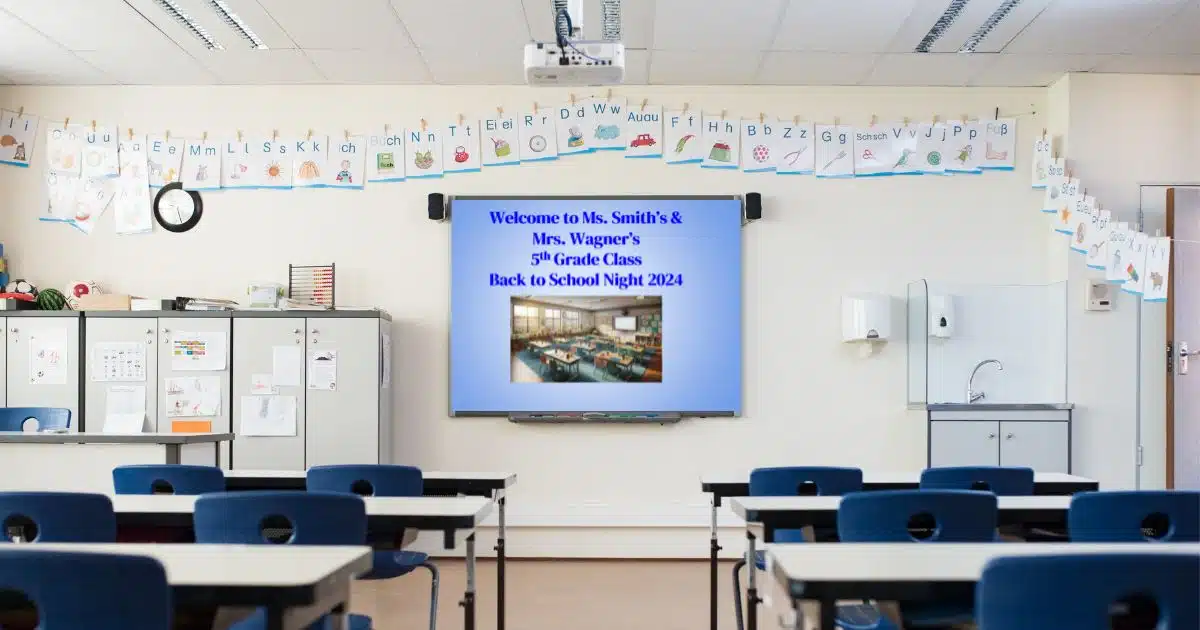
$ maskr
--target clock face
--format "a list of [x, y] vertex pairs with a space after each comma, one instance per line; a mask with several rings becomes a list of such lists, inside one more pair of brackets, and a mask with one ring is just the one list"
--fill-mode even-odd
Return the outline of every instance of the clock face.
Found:
[[154, 200], [154, 215], [158, 223], [165, 229], [169, 231], [179, 233], [188, 231], [197, 225], [202, 215], [202, 202], [198, 192], [184, 190], [179, 182], [173, 182], [161, 188]]

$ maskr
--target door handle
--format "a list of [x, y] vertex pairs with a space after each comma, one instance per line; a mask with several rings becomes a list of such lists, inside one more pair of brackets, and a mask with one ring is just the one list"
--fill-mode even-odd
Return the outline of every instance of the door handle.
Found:
[[1183, 375], [1188, 374], [1189, 369], [1190, 357], [1200, 355], [1200, 351], [1190, 351], [1188, 342], [1182, 341], [1178, 343], [1179, 369], [1178, 374]]
[[1014, 434], [1012, 433], [1008, 433], [1005, 439], [1010, 440], [1014, 438]]
[[994, 439], [998, 436], [994, 433], [992, 433], [988, 434], [988, 440]]

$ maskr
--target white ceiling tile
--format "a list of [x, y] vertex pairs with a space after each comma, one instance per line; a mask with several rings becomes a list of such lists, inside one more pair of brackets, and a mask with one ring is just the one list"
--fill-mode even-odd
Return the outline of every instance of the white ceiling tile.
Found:
[[308, 49], [303, 51], [329, 82], [355, 84], [400, 83], [428, 83], [429, 74], [419, 54], [415, 49], [409, 48], [391, 51], [345, 50], [326, 50]]
[[777, 29], [784, 5], [783, 0], [707, 0], [701, 3], [690, 0], [657, 0], [654, 18], [653, 44], [654, 50], [763, 50], [772, 39]]
[[861, 83], [865, 85], [908, 86], [961, 86], [993, 62], [998, 55], [953, 53], [906, 53], [880, 55], [871, 72]]
[[1200, 54], [1200, 0], [1196, 0], [1162, 23], [1144, 39], [1134, 42], [1130, 47], [1130, 51], [1136, 53], [1175, 54]]
[[689, 85], [727, 85], [732, 84], [749, 85], [754, 83], [754, 79], [762, 54], [756, 51], [667, 51], [655, 50], [650, 53], [649, 72], [649, 83], [654, 84]]
[[1185, 6], [1187, 0], [1056, 0], [1005, 48], [1003, 52], [1022, 53], [1051, 53], [1104, 54], [1123, 53], [1144, 39], [1161, 24]]
[[1084, 72], [1092, 70], [1100, 58], [1095, 55], [1050, 54], [999, 54], [994, 61], [970, 79], [968, 86], [1002, 86], [1039, 87], [1049, 85], [1068, 72]]
[[510, 55], [519, 66], [524, 44], [531, 40], [524, 9], [519, 0], [443, 0], [420, 2], [412, 0], [390, 0], [416, 46], [421, 49], [433, 48], [458, 50], [461, 64], [475, 63], [480, 57]]
[[167, 40], [152, 24], [122, 0], [57, 0], [50, 2], [43, 0], [0, 0], [0, 9], [7, 11], [35, 29], [70, 50], [101, 50], [114, 48], [133, 49], [145, 48], [160, 49]]
[[[621, 5], [622, 43], [628, 48], [642, 49], [651, 47], [655, 14], [655, 0], [625, 0]], [[538, 41], [551, 41], [555, 38], [553, 9], [550, 0], [522, 0], [531, 36]], [[601, 2], [590, 0], [584, 3], [583, 39], [597, 40], [602, 38], [602, 25]]]
[[218, 77], [220, 83], [240, 85], [310, 83], [323, 83], [327, 81], [301, 50], [284, 50], [242, 50], [206, 51], [196, 54], [197, 60]]
[[917, 0], [843, 0], [839, 2], [792, 2], [787, 8], [771, 50], [843, 52], [880, 52], [885, 50], [916, 5]]
[[344, 1], [332, 11], [329, 0], [258, 0], [274, 20], [301, 49], [389, 50], [411, 47], [411, 42], [400, 20], [388, 0], [364, 0]]
[[0, 74], [9, 78], [13, 83], [37, 85], [106, 84], [114, 81], [72, 53], [7, 13], [0, 11]]
[[1104, 56], [1092, 71], [1103, 73], [1158, 74], [1200, 74], [1200, 54], [1194, 55], [1116, 55]]
[[765, 54], [756, 83], [770, 85], [856, 85], [869, 75], [878, 55], [866, 53], [834, 53], [773, 51]]
[[[230, 8], [271, 50], [294, 49], [295, 45], [283, 30], [255, 0], [224, 0]], [[250, 44], [232, 29], [227, 26], [217, 13], [208, 6], [206, 0], [174, 0], [196, 22], [202, 27], [222, 46], [228, 51], [235, 52], [250, 50]], [[184, 27], [173, 19], [152, 0], [125, 0], [167, 36], [185, 50], [195, 55], [208, 50], [203, 42]]]
[[525, 83], [523, 66], [518, 55], [484, 55], [474, 59], [469, 63], [464, 63], [461, 51], [443, 48], [420, 50], [434, 83], [446, 85], [512, 85]]
[[140, 50], [115, 48], [97, 51], [83, 51], [75, 53], [80, 57], [120, 83], [128, 85], [202, 85], [216, 83], [216, 76], [182, 50], [172, 44], [171, 49], [159, 51], [151, 56]]

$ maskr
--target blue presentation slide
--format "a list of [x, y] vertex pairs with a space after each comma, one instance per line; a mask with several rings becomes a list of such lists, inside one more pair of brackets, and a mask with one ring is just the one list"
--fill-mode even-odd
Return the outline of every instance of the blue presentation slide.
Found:
[[733, 197], [557, 197], [511, 198], [454, 197], [450, 204], [452, 233], [451, 413], [458, 416], [574, 412], [682, 413], [686, 415], [739, 415], [742, 402], [741, 200]]

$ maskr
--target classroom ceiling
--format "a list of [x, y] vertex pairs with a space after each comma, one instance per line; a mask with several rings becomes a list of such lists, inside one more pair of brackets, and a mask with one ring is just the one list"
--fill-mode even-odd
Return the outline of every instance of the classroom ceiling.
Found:
[[[1200, 74], [1200, 0], [623, 0], [623, 40], [627, 47], [627, 84], [708, 85], [1046, 86], [1066, 72]], [[523, 84], [522, 46], [529, 41], [553, 39], [551, 0], [0, 0], [0, 84]], [[223, 50], [213, 50], [161, 6], [172, 3], [202, 27]], [[213, 6], [222, 4], [253, 32], [265, 49], [255, 49]], [[601, 0], [585, 0], [585, 37], [599, 37]], [[913, 52], [944, 14], [957, 14], [926, 53]], [[975, 35], [974, 53], [956, 52]], [[980, 30], [999, 17], [991, 31]]]

